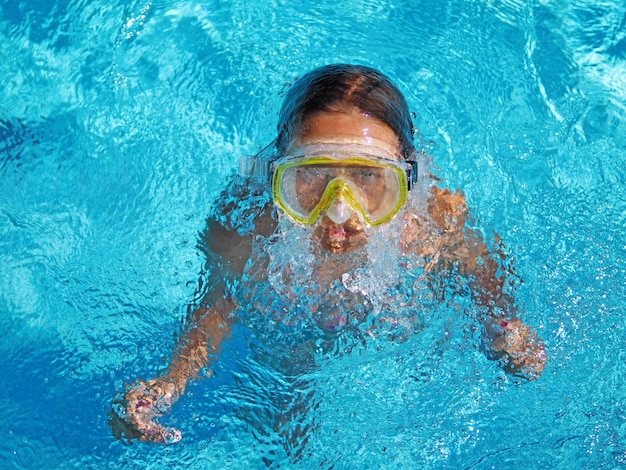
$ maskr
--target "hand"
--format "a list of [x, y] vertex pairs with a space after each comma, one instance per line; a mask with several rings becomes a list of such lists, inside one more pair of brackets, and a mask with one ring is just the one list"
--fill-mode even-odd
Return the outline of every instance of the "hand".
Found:
[[110, 423], [115, 435], [119, 438], [136, 439], [143, 441], [170, 444], [178, 442], [182, 436], [178, 430], [161, 426], [153, 420], [165, 413], [177, 399], [179, 394], [174, 384], [171, 382], [158, 380], [140, 381], [132, 385], [121, 400], [116, 400], [113, 405], [113, 409], [110, 415]]
[[507, 373], [519, 376], [529, 380], [533, 380], [539, 377], [545, 366], [546, 360], [546, 354], [543, 341], [537, 337], [536, 333], [518, 319], [496, 321], [488, 326], [488, 336], [492, 337], [491, 350], [495, 356], [503, 360], [504, 364], [504, 369]]

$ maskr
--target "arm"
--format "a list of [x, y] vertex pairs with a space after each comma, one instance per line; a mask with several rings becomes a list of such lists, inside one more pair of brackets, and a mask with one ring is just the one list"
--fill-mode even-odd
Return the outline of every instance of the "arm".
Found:
[[185, 334], [180, 342], [163, 379], [174, 384], [179, 395], [183, 394], [188, 381], [196, 378], [201, 370], [211, 364], [216, 358], [222, 343], [230, 338], [231, 327], [234, 320], [229, 315], [235, 307], [235, 303], [229, 298], [222, 298], [208, 308], [200, 308], [193, 311], [192, 316], [192, 326]]
[[459, 271], [468, 279], [474, 302], [479, 306], [485, 307], [485, 314], [481, 319], [484, 340], [491, 357], [502, 361], [507, 372], [524, 377], [530, 380], [537, 378], [544, 369], [546, 357], [543, 341], [517, 317], [512, 298], [503, 290], [508, 273], [503, 269], [504, 255], [498, 245], [491, 250], [486, 245], [480, 232], [467, 227], [468, 215], [463, 195], [434, 187], [429, 204], [429, 212], [442, 234], [443, 240], [442, 245], [447, 252], [445, 258], [459, 262]]
[[214, 220], [208, 222], [201, 246], [212, 266], [209, 282], [210, 287], [200, 303], [200, 307], [192, 311], [188, 320], [188, 325], [176, 346], [167, 370], [164, 374], [152, 380], [139, 380], [130, 386], [122, 399], [114, 405], [114, 410], [111, 414], [111, 423], [115, 433], [129, 439], [166, 443], [174, 443], [181, 439], [181, 434], [178, 430], [162, 426], [154, 421], [169, 409], [184, 392], [189, 380], [196, 378], [201, 370], [209, 366], [217, 357], [222, 343], [229, 338], [233, 321], [232, 313], [236, 307], [234, 300], [227, 294], [227, 280], [240, 277], [251, 254], [253, 236], [257, 234], [268, 235], [274, 228], [274, 223], [266, 210], [255, 219], [255, 228], [252, 234], [242, 235]]
[[489, 314], [493, 315], [494, 308], [511, 309], [513, 301], [503, 290], [507, 272], [502, 272], [503, 263], [505, 256], [497, 245], [499, 240], [496, 236], [496, 245], [491, 251], [486, 245], [481, 233], [468, 227], [468, 216], [464, 196], [459, 193], [453, 193], [447, 189], [441, 189], [434, 187], [429, 203], [429, 214], [436, 224], [442, 236], [441, 248], [443, 261], [449, 264], [459, 262], [459, 270], [469, 282], [474, 302], [480, 306], [486, 307]]
[[233, 300], [226, 293], [226, 277], [232, 277], [242, 271], [245, 254], [250, 252], [250, 242], [236, 233], [232, 233], [215, 222], [210, 222], [205, 233], [203, 246], [210, 264], [214, 265], [209, 282], [210, 288], [203, 298], [199, 308], [193, 310], [188, 319], [187, 326], [176, 345], [168, 367], [164, 374], [152, 380], [138, 380], [129, 386], [123, 398], [113, 406], [115, 411], [111, 416], [111, 424], [116, 434], [122, 434], [125, 438], [164, 443], [174, 443], [181, 439], [181, 433], [176, 429], [165, 427], [157, 423], [155, 419], [167, 412], [185, 391], [188, 381], [196, 378], [201, 370], [209, 365], [215, 359], [223, 341], [228, 339], [233, 321], [231, 314], [236, 306]]
[[203, 368], [207, 367], [215, 359], [223, 341], [229, 338], [232, 322], [229, 314], [236, 306], [230, 298], [223, 298], [209, 307], [194, 310], [191, 317], [192, 326], [188, 328], [178, 343], [166, 373], [152, 380], [139, 380], [130, 387], [121, 402], [123, 409], [114, 426], [128, 438], [136, 438], [140, 440], [164, 443], [174, 443], [181, 439], [181, 431], [159, 425], [154, 419], [167, 412], [184, 392], [189, 380], [193, 380]]

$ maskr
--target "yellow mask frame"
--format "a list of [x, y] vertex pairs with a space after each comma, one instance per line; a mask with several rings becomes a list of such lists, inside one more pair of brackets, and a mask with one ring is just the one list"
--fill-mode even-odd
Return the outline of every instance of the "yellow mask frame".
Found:
[[[396, 215], [406, 202], [408, 191], [416, 176], [416, 162], [368, 156], [354, 156], [346, 158], [338, 158], [328, 155], [317, 155], [310, 157], [284, 157], [273, 163], [271, 175], [273, 200], [278, 207], [295, 222], [306, 225], [313, 225], [317, 220], [322, 212], [327, 211], [336, 201], [340, 201], [348, 205], [367, 225], [374, 226], [384, 224]], [[297, 194], [286, 195], [284, 176], [298, 167], [314, 167], [329, 168], [356, 168], [369, 167], [383, 170], [388, 178], [393, 178], [395, 186], [393, 198], [390, 194], [385, 195], [389, 200], [381, 214], [371, 214], [365, 203], [358, 196], [358, 190], [355, 183], [340, 176], [335, 177], [328, 182], [319, 200], [311, 210], [297, 209], [295, 201]], [[291, 191], [297, 193], [296, 188]]]

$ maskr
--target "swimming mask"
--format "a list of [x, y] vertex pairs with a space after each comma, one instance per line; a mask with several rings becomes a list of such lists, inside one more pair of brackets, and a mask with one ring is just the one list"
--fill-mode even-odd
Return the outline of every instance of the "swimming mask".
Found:
[[302, 224], [313, 225], [324, 210], [335, 222], [342, 223], [347, 219], [351, 211], [356, 212], [366, 224], [373, 226], [382, 224], [390, 220], [406, 202], [407, 192], [417, 179], [417, 162], [395, 159], [390, 155], [381, 156], [361, 152], [361, 150], [372, 150], [371, 146], [326, 144], [318, 146], [308, 146], [300, 150], [300, 155], [282, 157], [272, 163], [270, 170], [273, 198], [276, 205], [295, 221]]

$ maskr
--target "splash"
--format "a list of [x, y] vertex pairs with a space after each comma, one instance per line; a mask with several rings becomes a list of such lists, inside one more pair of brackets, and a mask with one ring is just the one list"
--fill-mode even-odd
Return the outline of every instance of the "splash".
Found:
[[279, 214], [277, 228], [272, 236], [265, 238], [259, 236], [241, 285], [246, 321], [256, 329], [278, 331], [280, 341], [296, 341], [331, 337], [350, 334], [360, 337], [385, 337], [400, 341], [405, 340], [421, 326], [422, 299], [426, 298], [427, 286], [423, 265], [403, 254], [401, 248], [403, 233], [410, 215], [417, 210], [424, 210], [426, 191], [412, 191], [406, 206], [387, 225], [365, 228], [366, 244], [348, 253], [332, 253], [323, 249], [314, 235], [315, 227], [300, 225]]

